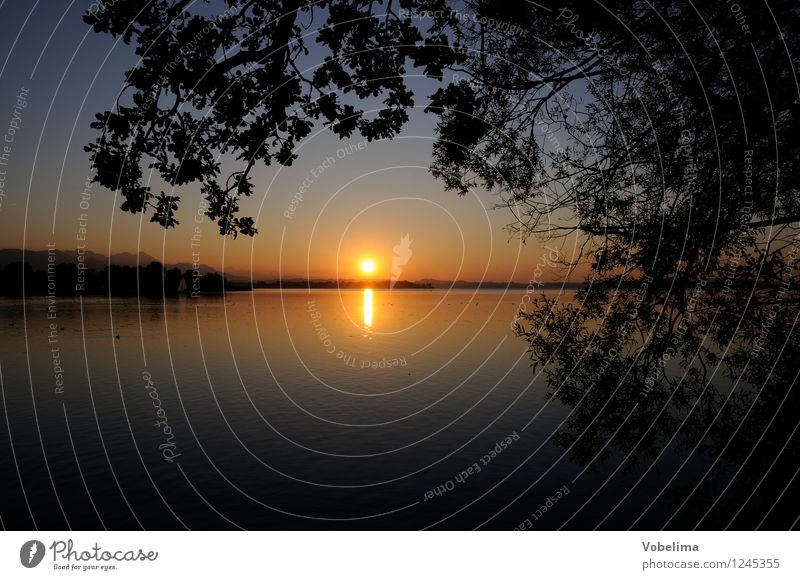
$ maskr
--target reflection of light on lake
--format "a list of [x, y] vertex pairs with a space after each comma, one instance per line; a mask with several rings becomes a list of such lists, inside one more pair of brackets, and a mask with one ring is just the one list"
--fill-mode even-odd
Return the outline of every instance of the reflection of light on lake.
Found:
[[364, 289], [363, 308], [363, 313], [364, 325], [367, 330], [371, 329], [373, 321], [373, 290], [368, 288]]

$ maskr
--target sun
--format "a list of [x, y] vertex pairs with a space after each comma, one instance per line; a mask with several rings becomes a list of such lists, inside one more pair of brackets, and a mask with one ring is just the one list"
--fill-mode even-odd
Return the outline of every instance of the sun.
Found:
[[371, 274], [375, 272], [376, 266], [374, 261], [368, 259], [362, 261], [360, 266], [363, 273], [366, 274]]

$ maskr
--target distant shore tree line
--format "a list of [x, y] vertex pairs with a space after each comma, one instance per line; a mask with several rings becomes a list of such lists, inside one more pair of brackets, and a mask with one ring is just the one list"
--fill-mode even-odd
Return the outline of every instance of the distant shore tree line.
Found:
[[[192, 269], [182, 271], [176, 267], [169, 268], [156, 261], [139, 267], [111, 265], [101, 269], [79, 269], [75, 263], [61, 263], [42, 270], [35, 270], [29, 262], [16, 261], [7, 264], [0, 271], [0, 296], [14, 297], [52, 295], [59, 296], [102, 295], [120, 297], [172, 298], [182, 296], [196, 297], [201, 294], [218, 294], [223, 292], [248, 291], [258, 288], [266, 289], [275, 288], [359, 289], [364, 288], [389, 289], [389, 280], [366, 281], [354, 280], [321, 280], [291, 279], [264, 281], [233, 281], [216, 272], [199, 273]], [[395, 282], [394, 289], [432, 289], [432, 285], [428, 283], [416, 283], [404, 280]]]
[[104, 295], [120, 297], [137, 296], [152, 298], [175, 297], [182, 295], [218, 293], [242, 289], [239, 284], [229, 282], [219, 273], [210, 272], [200, 275], [194, 270], [181, 271], [178, 267], [168, 268], [156, 261], [140, 267], [110, 265], [101, 270], [93, 269], [80, 270], [75, 263], [62, 263], [49, 267], [45, 270], [34, 270], [30, 263], [17, 261], [5, 265], [0, 276], [0, 295], [15, 297], [45, 295], [67, 296], [90, 295]]

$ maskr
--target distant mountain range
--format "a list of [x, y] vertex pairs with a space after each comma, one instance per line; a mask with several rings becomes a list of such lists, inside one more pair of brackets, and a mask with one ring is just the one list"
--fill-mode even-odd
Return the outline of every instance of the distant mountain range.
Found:
[[[90, 251], [85, 251], [83, 255], [83, 261], [88, 269], [101, 270], [109, 265], [134, 267], [138, 266], [146, 266], [152, 262], [162, 262], [156, 258], [144, 252], [138, 254], [127, 252], [113, 254], [109, 257], [105, 255]], [[28, 262], [34, 270], [46, 270], [49, 259], [49, 252], [45, 250], [25, 250], [24, 255], [24, 261]], [[0, 249], [0, 269], [9, 263], [23, 261], [23, 251], [19, 249]], [[77, 263], [77, 251], [70, 251], [54, 250], [55, 264], [66, 263]], [[250, 279], [248, 275], [237, 272], [225, 272], [226, 277], [234, 281], [246, 281]], [[186, 262], [164, 264], [168, 268], [176, 267], [183, 271], [192, 269], [192, 263]], [[208, 273], [221, 272], [217, 268], [201, 263], [198, 269], [201, 275]]]

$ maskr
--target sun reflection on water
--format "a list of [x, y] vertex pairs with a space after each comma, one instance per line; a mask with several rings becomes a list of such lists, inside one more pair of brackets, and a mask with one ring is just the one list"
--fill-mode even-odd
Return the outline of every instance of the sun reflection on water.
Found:
[[371, 330], [373, 323], [373, 290], [370, 288], [365, 288], [363, 292], [363, 317], [364, 325], [366, 330]]

